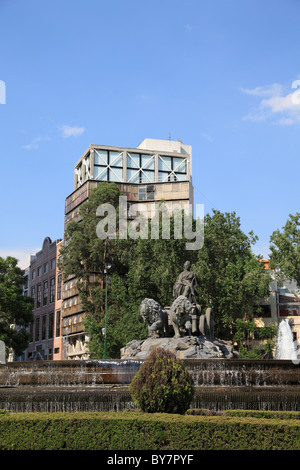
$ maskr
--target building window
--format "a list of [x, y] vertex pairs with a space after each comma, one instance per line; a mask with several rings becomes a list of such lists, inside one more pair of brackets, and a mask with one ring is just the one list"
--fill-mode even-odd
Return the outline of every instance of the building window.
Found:
[[39, 332], [40, 328], [40, 317], [37, 317], [35, 323], [35, 341], [37, 342], [39, 341], [40, 331]]
[[123, 152], [109, 151], [98, 149], [99, 150], [94, 149], [94, 179], [101, 181], [106, 181], [123, 182]]
[[43, 306], [47, 305], [48, 301], [48, 281], [44, 281], [43, 286]]
[[40, 267], [42, 266], [38, 267], [37, 272], [39, 278], [42, 274], [42, 267]]
[[38, 309], [41, 305], [41, 284], [38, 284], [37, 287], [37, 307]]
[[132, 153], [127, 152], [127, 182], [136, 183], [153, 183], [155, 180], [155, 155]]
[[42, 320], [42, 338], [40, 339], [45, 340], [46, 338], [46, 322], [47, 318], [46, 315], [43, 315]]
[[48, 327], [48, 338], [51, 339], [53, 338], [54, 328], [54, 314], [52, 311], [50, 314], [49, 312]]
[[57, 278], [57, 300], [61, 300], [62, 283], [62, 274], [59, 274]]
[[61, 316], [61, 312], [59, 309], [56, 313], [56, 337], [58, 337], [62, 334], [60, 332]]
[[56, 265], [56, 259], [55, 258], [51, 260], [51, 265], [50, 263], [51, 269], [51, 270], [55, 269]]
[[160, 182], [174, 181], [182, 181], [187, 179], [187, 159], [183, 158], [168, 156], [159, 156], [158, 163], [158, 172]]
[[33, 308], [35, 308], [35, 286], [32, 286], [31, 291], [31, 297], [33, 300]]
[[55, 279], [54, 277], [50, 279], [50, 303], [53, 303], [55, 300]]
[[29, 342], [32, 342], [33, 340], [33, 323], [31, 323], [29, 329]]
[[49, 266], [48, 263], [45, 263], [44, 266], [44, 274], [48, 273]]
[[35, 280], [36, 276], [36, 272], [35, 268], [32, 272], [32, 280]]
[[154, 185], [148, 185], [146, 186], [142, 186], [138, 188], [138, 197], [139, 201], [154, 200], [154, 195], [155, 189]]

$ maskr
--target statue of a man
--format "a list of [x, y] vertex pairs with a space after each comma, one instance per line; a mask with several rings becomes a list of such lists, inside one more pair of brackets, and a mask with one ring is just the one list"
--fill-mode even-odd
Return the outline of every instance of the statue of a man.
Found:
[[173, 294], [175, 298], [179, 297], [181, 295], [185, 296], [193, 304], [197, 304], [197, 300], [196, 298], [198, 294], [197, 289], [199, 279], [194, 272], [190, 271], [191, 264], [189, 260], [184, 263], [184, 270], [178, 277], [173, 287]]

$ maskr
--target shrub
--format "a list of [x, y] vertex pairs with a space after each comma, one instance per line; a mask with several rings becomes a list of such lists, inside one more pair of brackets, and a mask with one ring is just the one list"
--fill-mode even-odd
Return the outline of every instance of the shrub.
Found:
[[133, 379], [129, 388], [132, 398], [144, 412], [153, 413], [177, 413], [182, 414], [186, 412], [194, 395], [194, 385], [193, 380], [187, 371], [183, 363], [171, 352], [160, 348], [156, 348], [149, 355]]

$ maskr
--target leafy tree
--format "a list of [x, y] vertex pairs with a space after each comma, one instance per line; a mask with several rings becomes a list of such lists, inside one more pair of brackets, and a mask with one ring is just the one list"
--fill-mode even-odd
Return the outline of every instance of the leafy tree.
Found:
[[252, 232], [248, 235], [244, 234], [240, 225], [240, 219], [235, 212], [229, 213], [224, 213], [214, 210], [212, 215], [206, 214], [204, 222], [204, 246], [198, 253], [198, 258], [194, 269], [200, 280], [199, 293], [199, 299], [203, 311], [208, 307], [213, 307], [217, 335], [230, 338], [232, 334], [232, 326], [235, 320], [251, 314], [252, 308], [255, 301], [268, 293], [270, 278], [263, 265], [253, 253], [251, 247], [257, 239]]
[[270, 265], [271, 269], [277, 270], [277, 274], [279, 279], [283, 278], [296, 281], [297, 285], [300, 286], [300, 213], [293, 215], [290, 214], [288, 219], [282, 230], [275, 230], [270, 238], [271, 245], [270, 246]]
[[[105, 284], [107, 279], [107, 353], [108, 357], [119, 357], [121, 347], [133, 339], [142, 339], [147, 337], [147, 327], [140, 317], [139, 308], [141, 301], [146, 297], [151, 297], [160, 302], [162, 306], [167, 306], [173, 301], [172, 288], [177, 276], [182, 269], [185, 259], [196, 259], [195, 252], [185, 250], [186, 239], [174, 239], [174, 216], [170, 221], [170, 239], [162, 239], [162, 220], [158, 222], [159, 234], [159, 239], [151, 240], [151, 220], [147, 221], [148, 238], [123, 239], [119, 238], [119, 231], [120, 227], [116, 227], [117, 231], [115, 240], [109, 237], [105, 240], [98, 239], [96, 230], [99, 219], [95, 215], [100, 204], [110, 203], [114, 206], [118, 215], [118, 205], [121, 192], [115, 184], [102, 182], [93, 191], [88, 201], [81, 206], [80, 211], [81, 222], [72, 222], [67, 226], [65, 235], [66, 243], [61, 252], [62, 256], [62, 268], [65, 280], [70, 276], [76, 277], [79, 294], [84, 310], [87, 315], [84, 323], [86, 331], [90, 336], [89, 349], [93, 358], [103, 358], [104, 346], [104, 338], [101, 330], [105, 325]], [[105, 270], [105, 264], [109, 259], [111, 266], [106, 279]]]
[[33, 321], [33, 306], [31, 298], [23, 295], [22, 289], [25, 283], [24, 272], [17, 266], [18, 260], [10, 256], [5, 259], [0, 257], [0, 339], [5, 342], [6, 348], [12, 348], [17, 355], [21, 355], [28, 345], [29, 335], [27, 328]]

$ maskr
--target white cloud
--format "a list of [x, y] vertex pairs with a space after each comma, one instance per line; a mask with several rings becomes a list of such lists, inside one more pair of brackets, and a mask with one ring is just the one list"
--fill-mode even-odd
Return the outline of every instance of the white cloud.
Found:
[[83, 127], [72, 126], [66, 125], [62, 125], [61, 128], [62, 134], [64, 138], [75, 137], [77, 137], [83, 134], [85, 130]]
[[186, 26], [186, 30], [190, 31], [194, 28], [189, 24], [186, 24], [185, 28]]
[[36, 137], [38, 138], [34, 138], [30, 144], [27, 144], [23, 146], [23, 149], [28, 150], [36, 149], [40, 147], [39, 146], [40, 142], [45, 141], [50, 141], [51, 139], [47, 137]]
[[300, 123], [300, 92], [297, 88], [300, 84], [299, 80], [293, 82], [290, 88], [285, 87], [277, 83], [272, 84], [264, 87], [257, 87], [253, 89], [241, 89], [242, 92], [246, 94], [258, 97], [259, 99], [257, 106], [252, 109], [244, 119], [255, 121], [261, 121], [270, 122], [274, 124], [285, 126]]

